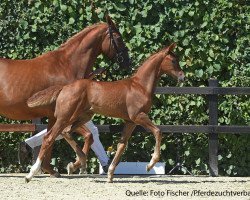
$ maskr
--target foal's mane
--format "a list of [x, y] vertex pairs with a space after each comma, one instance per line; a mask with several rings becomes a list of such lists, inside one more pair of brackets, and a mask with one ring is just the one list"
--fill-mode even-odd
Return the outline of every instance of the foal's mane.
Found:
[[142, 61], [134, 71], [132, 75], [132, 76], [136, 74], [139, 68], [143, 65], [149, 62], [157, 56], [158, 53], [159, 55], [162, 51], [166, 50], [167, 47], [163, 47], [162, 49], [154, 53], [148, 58], [147, 59]]
[[62, 48], [68, 45], [69, 45], [74, 42], [80, 38], [84, 37], [85, 36], [91, 31], [96, 28], [100, 26], [106, 25], [106, 23], [96, 23], [98, 24], [94, 24], [85, 28], [79, 32], [74, 35], [65, 42], [62, 44], [61, 44], [59, 48]]

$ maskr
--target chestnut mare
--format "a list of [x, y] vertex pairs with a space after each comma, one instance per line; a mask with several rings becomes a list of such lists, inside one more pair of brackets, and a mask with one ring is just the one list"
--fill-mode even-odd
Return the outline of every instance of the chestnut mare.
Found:
[[[119, 63], [120, 67], [125, 67], [129, 66], [130, 62], [127, 49], [117, 28], [109, 16], [106, 17], [107, 23], [103, 23], [95, 24], [84, 29], [59, 47], [57, 50], [52, 51], [30, 60], [20, 60], [0, 59], [0, 115], [13, 119], [20, 120], [29, 120], [46, 116], [49, 118], [48, 127], [48, 131], [52, 128], [56, 120], [54, 116], [54, 106], [50, 105], [38, 108], [31, 108], [27, 106], [27, 99], [34, 94], [39, 91], [54, 85], [65, 85], [82, 78], [91, 78], [93, 65], [98, 55], [103, 54], [109, 58], [114, 60]], [[45, 153], [47, 154], [43, 164], [43, 170], [55, 176], [61, 176], [57, 172], [53, 170], [49, 163], [51, 159], [51, 148]], [[84, 126], [78, 128], [74, 131], [87, 137], [86, 141], [92, 139], [92, 141], [87, 142], [89, 146], [93, 143], [92, 135], [86, 132]], [[89, 149], [88, 145], [84, 150]]]
[[55, 106], [55, 113], [56, 121], [54, 125], [47, 135], [49, 135], [44, 140], [36, 162], [32, 167], [29, 174], [25, 178], [26, 182], [30, 181], [40, 168], [42, 160], [48, 149], [60, 133], [69, 134], [79, 126], [90, 120], [95, 113], [101, 114], [107, 116], [125, 119], [125, 124], [120, 141], [117, 147], [117, 151], [108, 170], [108, 182], [112, 182], [115, 169], [118, 163], [130, 137], [136, 125], [140, 125], [152, 131], [156, 141], [154, 152], [149, 164], [147, 166], [148, 171], [159, 161], [160, 155], [160, 145], [162, 136], [158, 127], [154, 125], [147, 115], [151, 108], [152, 102], [152, 97], [157, 83], [162, 74], [168, 74], [180, 80], [184, 80], [184, 74], [179, 65], [178, 60], [172, 52], [176, 44], [172, 44], [155, 54], [149, 57], [132, 77], [128, 79], [112, 82], [101, 82], [84, 79], [76, 81], [66, 86], [55, 86], [39, 92], [32, 96], [27, 102], [29, 107], [38, 107], [47, 105], [51, 105]]

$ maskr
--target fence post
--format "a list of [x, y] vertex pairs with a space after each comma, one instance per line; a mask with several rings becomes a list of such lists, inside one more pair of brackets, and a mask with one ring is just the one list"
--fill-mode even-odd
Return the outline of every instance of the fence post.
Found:
[[[210, 133], [209, 134], [209, 168], [210, 176], [218, 176], [218, 132], [217, 134], [215, 128], [212, 128]], [[218, 125], [218, 95], [216, 94], [211, 94], [213, 95], [208, 95], [209, 107], [209, 125], [211, 126]], [[210, 79], [209, 82], [209, 87], [218, 87], [218, 80], [214, 79]]]

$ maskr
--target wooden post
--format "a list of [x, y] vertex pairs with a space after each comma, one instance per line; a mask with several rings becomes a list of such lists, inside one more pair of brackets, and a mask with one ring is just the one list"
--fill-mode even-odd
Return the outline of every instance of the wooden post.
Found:
[[[217, 134], [215, 128], [212, 128], [211, 132], [209, 134], [209, 168], [210, 176], [218, 176], [218, 132]], [[211, 126], [218, 125], [218, 95], [216, 94], [212, 94], [214, 95], [208, 95], [209, 105], [209, 125]], [[209, 82], [209, 87], [218, 87], [218, 80], [214, 79], [210, 79]]]

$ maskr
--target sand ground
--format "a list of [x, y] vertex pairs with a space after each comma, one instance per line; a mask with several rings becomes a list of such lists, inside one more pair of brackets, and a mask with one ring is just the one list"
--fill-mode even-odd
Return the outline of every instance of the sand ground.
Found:
[[40, 175], [35, 177], [29, 183], [25, 183], [24, 178], [25, 174], [0, 174], [0, 200], [6, 200], [13, 199], [17, 200], [21, 199], [22, 200], [30, 199], [35, 200], [58, 200], [63, 199], [78, 200], [91, 199], [89, 200], [108, 199], [117, 200], [152, 199], [186, 199], [207, 199], [218, 200], [243, 199], [250, 200], [250, 177], [226, 177], [188, 176], [171, 176], [167, 175], [155, 176], [116, 175], [114, 179], [114, 183], [106, 183], [107, 179], [106, 175], [74, 175], [70, 176], [66, 175], [62, 175], [62, 178], [51, 178], [47, 175]]

